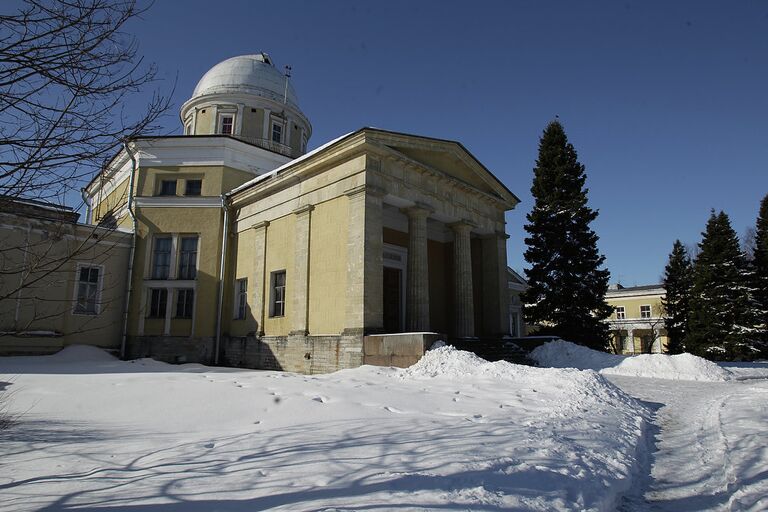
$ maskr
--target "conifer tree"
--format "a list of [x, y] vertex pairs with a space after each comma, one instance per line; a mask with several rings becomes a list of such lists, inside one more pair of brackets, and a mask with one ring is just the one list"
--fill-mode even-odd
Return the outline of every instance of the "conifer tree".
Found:
[[523, 298], [526, 304], [525, 313], [528, 323], [542, 325], [541, 334], [550, 334], [597, 349], [604, 350], [608, 347], [608, 327], [605, 321], [613, 310], [605, 301], [610, 271], [600, 268], [604, 262], [604, 256], [600, 255], [597, 248], [598, 237], [590, 227], [598, 213], [587, 206], [587, 190], [584, 186], [586, 178], [584, 166], [578, 161], [575, 149], [568, 141], [562, 125], [554, 120], [546, 128], [540, 140], [538, 157], [531, 191], [535, 201], [533, 209], [527, 216], [528, 224], [524, 227], [530, 236], [526, 238], [527, 249], [524, 255], [531, 268], [526, 271], [529, 287]]
[[766, 344], [768, 344], [768, 193], [761, 202], [755, 230], [755, 239], [753, 259], [754, 281], [754, 297], [756, 326], [759, 332], [758, 337], [763, 343], [763, 355], [766, 356]]
[[738, 237], [731, 225], [728, 217], [723, 211], [716, 215], [713, 209], [700, 244], [700, 252], [694, 265], [692, 290], [687, 334], [684, 341], [686, 350], [697, 355], [713, 359], [732, 359], [755, 357], [753, 310], [751, 304], [749, 279], [744, 256], [740, 249]]
[[664, 279], [665, 297], [661, 300], [665, 311], [665, 327], [669, 341], [667, 349], [670, 354], [678, 354], [684, 351], [683, 341], [687, 331], [687, 327], [689, 311], [689, 303], [692, 285], [692, 263], [683, 244], [676, 239], [665, 270]]

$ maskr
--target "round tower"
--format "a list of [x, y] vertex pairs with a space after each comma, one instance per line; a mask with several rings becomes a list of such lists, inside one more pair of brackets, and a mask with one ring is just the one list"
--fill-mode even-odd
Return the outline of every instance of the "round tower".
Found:
[[297, 97], [288, 77], [276, 69], [267, 53], [259, 53], [229, 58], [213, 66], [200, 80], [195, 88], [191, 98], [182, 105], [180, 115], [185, 135], [207, 135], [216, 134], [229, 135], [277, 153], [294, 158], [304, 154], [311, 134], [311, 124], [299, 107]]

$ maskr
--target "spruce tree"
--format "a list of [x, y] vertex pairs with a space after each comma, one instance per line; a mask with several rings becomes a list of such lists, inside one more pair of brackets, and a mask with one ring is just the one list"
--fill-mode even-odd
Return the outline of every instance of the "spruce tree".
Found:
[[687, 331], [687, 327], [689, 311], [689, 303], [692, 285], [692, 263], [683, 244], [676, 239], [665, 270], [664, 279], [665, 297], [661, 300], [665, 311], [665, 327], [669, 341], [667, 349], [670, 354], [678, 354], [684, 351], [683, 341]]
[[744, 256], [740, 249], [738, 237], [731, 225], [728, 216], [722, 211], [718, 214], [712, 211], [700, 244], [700, 252], [694, 265], [693, 281], [688, 322], [688, 332], [684, 341], [686, 350], [697, 355], [717, 360], [755, 357], [754, 346], [753, 310], [751, 306], [750, 285]]
[[533, 209], [527, 216], [528, 224], [524, 227], [530, 236], [525, 239], [527, 246], [525, 258], [532, 268], [526, 270], [529, 287], [524, 296], [526, 318], [529, 323], [542, 326], [540, 334], [551, 334], [595, 349], [606, 350], [608, 345], [608, 327], [606, 321], [613, 309], [604, 301], [609, 279], [609, 271], [601, 268], [605, 258], [597, 250], [598, 237], [590, 227], [598, 213], [587, 206], [587, 190], [584, 186], [586, 178], [584, 166], [578, 161], [575, 149], [568, 141], [562, 125], [554, 120], [546, 128], [541, 138], [531, 191], [535, 201]]
[[768, 342], [768, 193], [761, 202], [755, 230], [755, 240], [753, 257], [755, 321], [759, 339], [762, 343], [762, 356], [768, 356], [767, 348]]

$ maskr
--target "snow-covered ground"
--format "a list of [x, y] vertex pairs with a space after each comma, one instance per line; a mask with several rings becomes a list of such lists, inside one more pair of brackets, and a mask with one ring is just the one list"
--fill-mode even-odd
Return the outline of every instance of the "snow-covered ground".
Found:
[[0, 434], [0, 510], [178, 511], [329, 510], [644, 510], [768, 509], [768, 458], [765, 426], [768, 422], [768, 368], [752, 365], [727, 367], [720, 381], [696, 382], [712, 368], [679, 363], [670, 366], [682, 381], [607, 375], [588, 370], [525, 367], [506, 363], [490, 363], [448, 347], [433, 350], [409, 370], [366, 367], [317, 376], [217, 368], [194, 365], [173, 366], [149, 360], [122, 362], [94, 349], [74, 346], [55, 356], [0, 359], [0, 387], [12, 392], [12, 410], [23, 413], [19, 425]]
[[712, 510], [735, 511], [768, 511], [768, 363], [712, 363], [688, 354], [671, 356], [658, 354], [627, 357], [601, 353], [566, 342], [553, 342], [537, 348], [532, 355], [540, 364], [555, 367], [573, 367], [599, 371], [622, 389], [654, 410], [654, 432], [650, 459], [646, 461], [646, 478], [637, 481], [632, 491], [626, 494], [621, 510], [629, 511], [674, 511], [679, 512]]

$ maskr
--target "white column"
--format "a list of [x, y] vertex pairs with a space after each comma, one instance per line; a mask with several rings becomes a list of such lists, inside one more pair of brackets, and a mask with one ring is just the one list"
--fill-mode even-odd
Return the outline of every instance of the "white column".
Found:
[[653, 342], [651, 350], [652, 353], [662, 353], [661, 336], [659, 328], [653, 328]]
[[211, 123], [210, 134], [215, 134], [217, 133], [218, 121], [218, 105], [213, 105], [211, 108], [212, 114]]
[[634, 333], [633, 329], [628, 329], [627, 332], [628, 333], [627, 342], [629, 346], [628, 348], [628, 352], [634, 355], [635, 353]]
[[482, 272], [484, 301], [483, 302], [483, 320], [485, 335], [494, 336], [500, 336], [509, 335], [507, 317], [509, 311], [508, 304], [508, 287], [506, 247], [507, 234], [497, 232], [482, 239]]
[[427, 218], [430, 212], [428, 208], [419, 205], [402, 210], [408, 215], [409, 238], [406, 295], [406, 330], [413, 332], [429, 331], [429, 291], [427, 225]]
[[233, 128], [233, 135], [238, 135], [238, 136], [242, 134], [242, 124], [244, 112], [244, 104], [238, 102], [237, 107], [237, 112], [235, 121], [235, 125]]
[[466, 222], [457, 222], [450, 226], [454, 233], [454, 302], [455, 324], [455, 337], [460, 338], [469, 338], [475, 336], [474, 323], [474, 304], [472, 274], [471, 245], [470, 234], [473, 225]]
[[296, 216], [295, 227], [295, 244], [293, 276], [289, 277], [286, 288], [292, 297], [292, 331], [288, 334], [306, 336], [308, 332], [308, 288], [310, 245], [310, 224], [311, 212], [315, 207], [311, 205], [305, 205], [293, 211]]
[[264, 109], [263, 130], [262, 138], [268, 141], [271, 141], [271, 134], [269, 131], [271, 114], [271, 110], [267, 109]]
[[264, 335], [264, 326], [266, 299], [267, 283], [267, 277], [265, 273], [266, 245], [267, 228], [269, 224], [267, 220], [253, 226], [254, 232], [254, 269], [253, 273], [254, 277], [253, 290], [253, 314], [257, 323], [256, 330], [256, 334], [260, 337]]
[[347, 269], [347, 290], [345, 300], [345, 324], [344, 335], [362, 335], [368, 332], [380, 332], [383, 328], [383, 262], [382, 191], [369, 185], [361, 185], [345, 192], [349, 199], [348, 208]]

